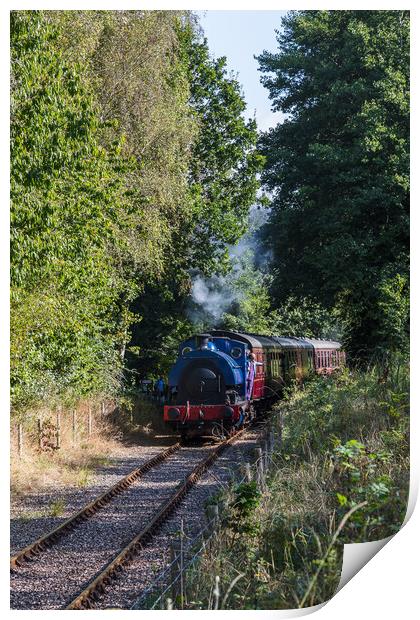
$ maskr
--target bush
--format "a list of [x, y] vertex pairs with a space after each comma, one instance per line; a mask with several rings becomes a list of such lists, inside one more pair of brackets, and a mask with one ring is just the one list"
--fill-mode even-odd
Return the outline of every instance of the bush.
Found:
[[296, 388], [289, 390], [287, 401], [280, 404], [283, 421], [283, 440], [281, 449], [274, 453], [271, 471], [267, 479], [267, 490], [261, 493], [253, 482], [233, 487], [228, 493], [230, 513], [224, 520], [225, 527], [187, 580], [191, 598], [201, 603], [191, 603], [190, 608], [207, 607], [208, 582], [213, 582], [217, 574], [220, 578], [221, 598], [226, 597], [224, 606], [231, 609], [284, 608], [306, 607], [326, 601], [333, 596], [341, 576], [343, 543], [360, 542], [380, 539], [396, 532], [403, 521], [407, 504], [409, 478], [408, 410], [408, 368], [397, 364], [384, 377], [383, 368], [373, 368], [368, 372], [345, 371], [337, 377], [315, 377], [300, 390]]

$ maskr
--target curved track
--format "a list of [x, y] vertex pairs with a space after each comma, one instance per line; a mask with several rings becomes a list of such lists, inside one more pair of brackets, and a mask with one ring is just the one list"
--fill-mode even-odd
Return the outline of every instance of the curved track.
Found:
[[181, 443], [176, 443], [150, 459], [124, 477], [104, 493], [99, 496], [57, 527], [42, 536], [13, 555], [10, 559], [10, 566], [12, 571], [16, 571], [22, 564], [23, 562], [34, 559], [60, 540], [63, 536], [70, 532], [84, 521], [88, 519], [101, 509], [115, 497], [123, 492], [148, 471], [164, 461], [181, 447]]
[[124, 568], [151, 538], [158, 528], [171, 514], [191, 488], [218, 457], [222, 451], [241, 435], [244, 431], [240, 432], [221, 443], [211, 450], [208, 456], [198, 463], [187, 477], [180, 483], [172, 496], [162, 504], [159, 510], [146, 525], [103, 569], [67, 606], [66, 609], [88, 609], [93, 607], [96, 599], [100, 596], [113, 579], [117, 577]]
[[[167, 520], [202, 475], [228, 446], [242, 435], [243, 431], [214, 447], [181, 446], [176, 443], [146, 462], [58, 527], [18, 552], [11, 558], [12, 574], [12, 608], [29, 609], [84, 609], [94, 607], [95, 601], [110, 583], [131, 561]], [[208, 454], [203, 458], [203, 451]]]

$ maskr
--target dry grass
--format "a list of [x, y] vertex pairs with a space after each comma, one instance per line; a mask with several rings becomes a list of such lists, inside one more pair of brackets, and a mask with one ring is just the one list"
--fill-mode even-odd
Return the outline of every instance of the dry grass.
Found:
[[[32, 492], [39, 492], [58, 487], [75, 486], [82, 488], [88, 486], [93, 473], [98, 466], [105, 465], [109, 460], [109, 455], [119, 447], [123, 438], [150, 439], [168, 432], [162, 422], [162, 405], [134, 394], [120, 401], [118, 408], [115, 404], [108, 404], [106, 416], [102, 415], [101, 403], [79, 403], [76, 414], [75, 441], [73, 435], [73, 418], [71, 410], [62, 410], [60, 422], [60, 449], [56, 449], [57, 437], [57, 415], [47, 410], [28, 412], [23, 422], [23, 453], [19, 458], [17, 423], [12, 420], [11, 429], [11, 488], [12, 498]], [[42, 420], [43, 449], [39, 449], [38, 419]], [[90, 406], [92, 414], [92, 432], [89, 437], [88, 413]]]
[[[107, 418], [102, 418], [101, 414], [92, 414], [92, 434], [88, 436], [88, 410], [87, 406], [79, 408], [76, 418], [76, 426], [75, 441], [73, 441], [73, 421], [71, 412], [62, 412], [61, 417], [61, 447], [56, 449], [56, 416], [41, 410], [31, 416], [31, 421], [23, 428], [23, 449], [21, 458], [18, 453], [17, 426], [12, 423], [11, 442], [11, 488], [12, 498], [32, 492], [38, 492], [60, 487], [71, 486], [84, 487], [88, 485], [90, 476], [97, 467], [107, 463], [110, 455], [119, 445], [121, 431]], [[40, 449], [36, 421], [39, 417], [43, 421], [43, 449]]]

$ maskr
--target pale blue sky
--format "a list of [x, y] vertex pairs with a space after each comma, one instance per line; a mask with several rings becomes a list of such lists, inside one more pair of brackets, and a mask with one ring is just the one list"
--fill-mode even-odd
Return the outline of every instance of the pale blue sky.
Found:
[[258, 62], [254, 59], [254, 55], [259, 55], [263, 50], [276, 51], [277, 46], [275, 29], [281, 29], [281, 17], [285, 15], [286, 11], [215, 11], [197, 11], [200, 18], [200, 22], [208, 41], [210, 51], [215, 57], [226, 56], [228, 68], [238, 74], [237, 77], [242, 86], [248, 107], [245, 113], [246, 117], [253, 117], [255, 112], [259, 130], [266, 130], [271, 126], [275, 126], [283, 117], [281, 112], [272, 113], [268, 92], [260, 83], [260, 72], [258, 72]]

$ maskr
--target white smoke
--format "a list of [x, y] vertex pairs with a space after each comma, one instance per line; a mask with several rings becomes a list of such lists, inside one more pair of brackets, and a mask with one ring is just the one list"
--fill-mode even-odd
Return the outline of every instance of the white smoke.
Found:
[[211, 319], [216, 323], [229, 308], [233, 302], [238, 300], [238, 295], [236, 291], [228, 287], [227, 277], [215, 276], [205, 278], [200, 275], [196, 275], [192, 281], [191, 298], [192, 296], [193, 306], [189, 308], [187, 312], [191, 320], [196, 323], [201, 322], [206, 322], [207, 318]]
[[218, 276], [204, 277], [198, 273], [192, 274], [191, 302], [187, 310], [187, 314], [191, 321], [202, 328], [210, 328], [211, 323], [217, 324], [225, 313], [233, 308], [233, 304], [240, 304], [244, 296], [240, 289], [236, 284], [245, 273], [250, 265], [257, 265], [260, 270], [269, 257], [266, 252], [262, 252], [257, 239], [258, 231], [265, 222], [267, 217], [266, 213], [262, 212], [255, 207], [251, 209], [250, 214], [249, 230], [239, 241], [236, 245], [229, 247], [229, 255], [231, 260], [232, 270], [225, 276]]

